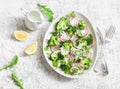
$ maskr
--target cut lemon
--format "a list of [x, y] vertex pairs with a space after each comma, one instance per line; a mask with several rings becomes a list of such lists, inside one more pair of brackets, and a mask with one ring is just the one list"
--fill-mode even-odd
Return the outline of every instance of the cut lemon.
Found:
[[36, 53], [37, 49], [37, 44], [38, 46], [37, 42], [35, 42], [31, 43], [25, 50], [25, 53], [31, 55], [29, 54], [33, 54]]
[[28, 35], [29, 34], [25, 31], [15, 31], [14, 34], [15, 38], [20, 41], [22, 41], [26, 39], [27, 39]]

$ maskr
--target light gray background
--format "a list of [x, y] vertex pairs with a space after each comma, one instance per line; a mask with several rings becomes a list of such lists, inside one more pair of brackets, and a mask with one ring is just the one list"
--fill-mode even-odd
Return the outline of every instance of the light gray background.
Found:
[[[12, 59], [12, 57], [16, 54], [18, 55], [20, 60], [19, 61], [18, 65], [14, 68], [10, 70], [5, 71], [7, 70], [0, 71], [0, 89], [20, 89], [14, 83], [10, 76], [12, 72], [12, 71], [16, 71], [23, 80], [25, 88], [26, 89], [120, 89], [120, 38], [120, 34], [119, 36], [120, 31], [119, 27], [120, 21], [120, 0], [0, 0], [0, 67], [1, 67], [5, 64]], [[24, 18], [20, 11], [20, 8], [25, 8], [29, 10], [32, 8], [36, 8], [36, 4], [40, 2], [47, 5], [54, 11], [55, 17], [55, 18], [64, 13], [67, 12], [74, 10], [78, 11], [82, 13], [89, 18], [93, 25], [96, 26], [101, 27], [102, 32], [103, 31], [107, 29], [104, 28], [109, 28], [110, 23], [111, 24], [115, 24], [117, 29], [115, 36], [111, 44], [110, 43], [107, 47], [108, 54], [107, 52], [107, 61], [109, 68], [110, 72], [108, 76], [104, 77], [97, 75], [92, 71], [82, 76], [78, 79], [69, 79], [62, 76], [53, 71], [48, 65], [43, 57], [41, 44], [42, 38], [49, 25], [47, 21], [44, 25], [40, 30], [36, 31], [30, 31], [25, 27], [23, 22]], [[30, 43], [38, 40], [39, 44], [38, 51], [36, 55], [28, 56], [24, 55], [24, 50]], [[13, 32], [17, 30], [24, 30], [28, 32], [29, 36], [27, 40], [22, 42], [16, 41], [12, 36]]]

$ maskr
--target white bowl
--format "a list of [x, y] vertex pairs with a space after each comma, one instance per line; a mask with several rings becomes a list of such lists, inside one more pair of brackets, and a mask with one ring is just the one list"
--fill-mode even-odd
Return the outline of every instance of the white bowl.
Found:
[[94, 39], [96, 40], [96, 44], [94, 45], [93, 50], [94, 53], [93, 54], [91, 66], [88, 70], [84, 70], [84, 73], [80, 75], [69, 75], [64, 73], [60, 68], [56, 68], [53, 66], [51, 61], [47, 56], [46, 52], [44, 50], [45, 46], [46, 46], [48, 41], [51, 36], [51, 34], [50, 34], [54, 29], [56, 24], [62, 16], [64, 16], [68, 14], [69, 13], [66, 13], [60, 16], [55, 20], [52, 22], [47, 31], [44, 38], [43, 43], [43, 51], [45, 58], [50, 66], [58, 73], [66, 77], [71, 78], [78, 78], [82, 75], [85, 74], [93, 68], [96, 60], [97, 55], [98, 43], [96, 34], [94, 30], [95, 30], [90, 22], [85, 16], [78, 12], [75, 13], [80, 16], [81, 19], [85, 21], [90, 30], [91, 34], [92, 34]]

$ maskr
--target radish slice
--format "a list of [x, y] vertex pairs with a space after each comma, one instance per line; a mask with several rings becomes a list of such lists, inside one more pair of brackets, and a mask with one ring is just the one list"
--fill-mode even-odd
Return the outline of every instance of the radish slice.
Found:
[[72, 36], [71, 41], [74, 46], [76, 45], [76, 42], [75, 42], [78, 37], [76, 36]]
[[69, 54], [69, 51], [65, 49], [63, 47], [60, 49], [62, 54], [67, 55]]
[[62, 36], [59, 36], [60, 42], [61, 44], [63, 42], [62, 38], [60, 37]]
[[70, 23], [72, 26], [76, 26], [79, 21], [80, 21], [80, 18], [78, 16], [74, 18], [70, 18]]
[[60, 39], [62, 42], [70, 39], [69, 35], [68, 34], [64, 32], [64, 33], [61, 34]]
[[59, 47], [57, 46], [50, 46], [50, 50], [53, 51], [59, 50]]
[[52, 51], [52, 46], [50, 46], [50, 50], [52, 53], [53, 49]]
[[73, 55], [69, 54], [68, 53], [68, 58], [73, 62], [75, 58]]
[[85, 35], [88, 36], [89, 30], [89, 28], [87, 26], [85, 30]]
[[75, 57], [72, 55], [70, 55], [70, 58], [72, 62], [74, 61]]
[[96, 44], [96, 40], [94, 38], [93, 43], [94, 46]]

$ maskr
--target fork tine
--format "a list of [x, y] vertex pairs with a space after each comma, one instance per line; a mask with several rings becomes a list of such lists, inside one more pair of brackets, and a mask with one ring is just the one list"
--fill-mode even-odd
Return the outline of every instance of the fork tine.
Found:
[[116, 27], [112, 26], [112, 34], [111, 36], [112, 38], [115, 32], [115, 28]]
[[111, 25], [108, 32], [107, 32], [106, 36], [108, 39], [112, 39], [113, 36], [115, 32], [115, 27]]

